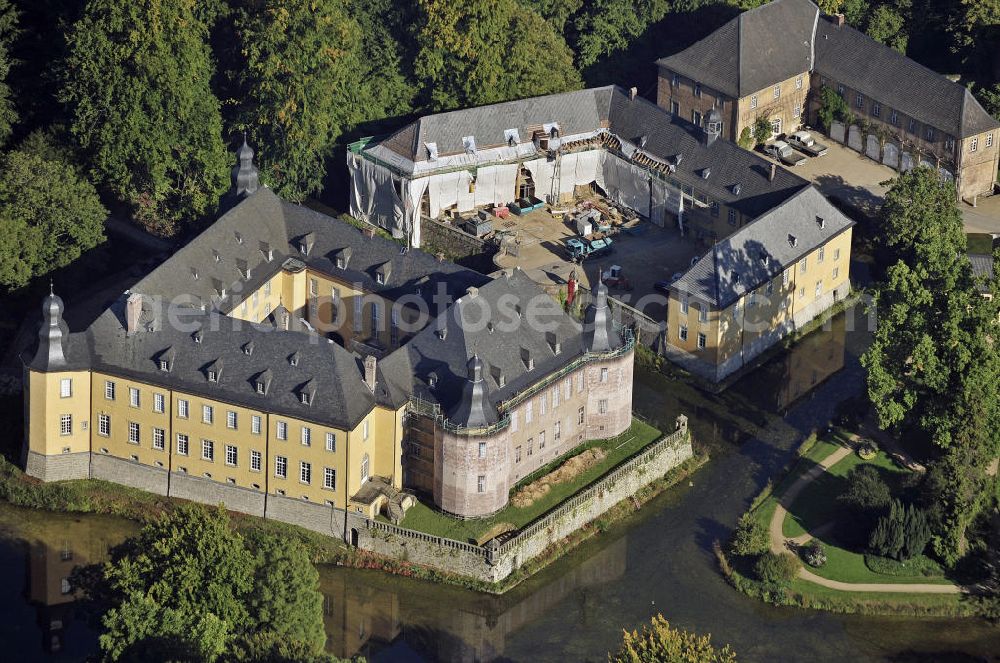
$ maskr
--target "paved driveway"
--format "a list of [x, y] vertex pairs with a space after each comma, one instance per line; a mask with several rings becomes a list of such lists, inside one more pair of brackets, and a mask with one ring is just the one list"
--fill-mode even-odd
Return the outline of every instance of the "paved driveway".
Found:
[[564, 242], [577, 234], [569, 223], [552, 217], [547, 210], [543, 209], [521, 217], [512, 216], [506, 223], [498, 224], [503, 230], [516, 231], [519, 243], [517, 256], [507, 255], [500, 257], [497, 261], [501, 267], [520, 266], [533, 279], [542, 284], [565, 283], [574, 269], [582, 285], [590, 289], [597, 281], [599, 269], [607, 270], [613, 265], [620, 265], [631, 286], [631, 290], [615, 287], [609, 287], [610, 294], [630, 305], [642, 302], [637, 308], [656, 320], [665, 320], [665, 297], [654, 290], [654, 284], [688, 268], [693, 257], [698, 254], [698, 249], [692, 241], [681, 237], [676, 228], [660, 228], [648, 222], [639, 222], [636, 233], [621, 233], [613, 237], [613, 252], [609, 255], [584, 261], [583, 268], [567, 259]]
[[[837, 198], [869, 214], [874, 214], [882, 202], [887, 189], [881, 183], [897, 176], [896, 171], [842, 145], [825, 136], [815, 133], [816, 138], [830, 149], [823, 157], [809, 158], [801, 165], [790, 169], [794, 173], [813, 182], [825, 195]], [[979, 200], [975, 208], [965, 202], [960, 203], [967, 232], [995, 233], [1000, 235], [1000, 194]]]

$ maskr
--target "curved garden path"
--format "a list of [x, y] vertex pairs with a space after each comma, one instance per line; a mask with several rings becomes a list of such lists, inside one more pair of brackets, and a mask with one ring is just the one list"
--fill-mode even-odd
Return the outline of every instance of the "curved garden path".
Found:
[[[782, 495], [769, 524], [770, 544], [773, 553], [786, 553], [790, 543], [802, 545], [814, 537], [808, 533], [790, 540], [783, 535], [783, 524], [787, 514], [787, 510], [804, 488], [838, 462], [853, 452], [853, 448], [841, 447], [825, 458], [796, 480]], [[799, 573], [799, 578], [836, 590], [854, 592], [924, 593], [946, 594], [966, 592], [965, 588], [953, 584], [909, 583], [847, 583], [825, 578], [813, 573], [806, 568], [802, 568]], [[815, 534], [827, 528], [832, 524], [828, 523], [817, 529]]]

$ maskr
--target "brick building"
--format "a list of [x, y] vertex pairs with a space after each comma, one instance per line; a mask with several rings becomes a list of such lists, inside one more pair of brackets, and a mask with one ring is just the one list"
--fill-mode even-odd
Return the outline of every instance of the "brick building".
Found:
[[735, 141], [761, 116], [771, 121], [774, 135], [792, 132], [804, 124], [818, 126], [819, 90], [825, 85], [839, 92], [849, 106], [854, 120], [851, 127], [838, 122], [830, 128], [832, 138], [902, 172], [922, 164], [939, 170], [944, 177], [955, 178], [959, 195], [965, 199], [993, 193], [1000, 156], [1000, 123], [990, 116], [964, 86], [949, 80], [844, 24], [843, 16], [824, 16], [810, 0], [778, 0], [743, 13], [688, 49], [658, 61], [658, 105], [697, 124], [714, 107], [723, 115], [725, 137]]

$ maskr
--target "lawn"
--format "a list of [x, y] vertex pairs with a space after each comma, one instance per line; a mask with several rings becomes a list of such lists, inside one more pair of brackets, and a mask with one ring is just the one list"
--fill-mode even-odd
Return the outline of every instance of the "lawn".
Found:
[[490, 517], [476, 520], [463, 520], [451, 517], [420, 501], [407, 511], [400, 526], [461, 541], [474, 541], [499, 524], [508, 524], [520, 529], [556, 507], [565, 500], [594, 482], [662, 436], [659, 430], [634, 418], [631, 428], [623, 434], [614, 438], [594, 441], [584, 444], [520, 481], [512, 490], [516, 491], [520, 487], [551, 471], [568, 458], [590, 447], [603, 447], [607, 454], [604, 460], [569, 481], [553, 485], [551, 490], [542, 498], [525, 508], [518, 508], [511, 505]]
[[867, 592], [846, 592], [821, 586], [803, 579], [796, 579], [791, 582], [790, 590], [809, 599], [811, 606], [850, 612], [866, 612], [866, 605], [874, 607], [872, 613], [884, 612], [877, 606], [889, 606], [896, 609], [909, 608], [914, 612], [927, 611], [935, 614], [945, 609], [950, 614], [965, 614], [962, 604], [969, 598], [962, 594], [922, 594]]

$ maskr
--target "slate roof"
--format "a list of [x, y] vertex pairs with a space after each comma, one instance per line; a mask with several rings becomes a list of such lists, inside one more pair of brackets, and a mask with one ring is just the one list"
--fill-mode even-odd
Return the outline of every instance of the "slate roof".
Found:
[[[672, 177], [709, 194], [712, 199], [739, 209], [745, 215], [755, 217], [809, 184], [805, 180], [779, 167], [774, 181], [769, 181], [770, 162], [725, 140], [716, 140], [711, 146], [702, 142], [702, 129], [670, 113], [642, 97], [630, 99], [627, 91], [617, 85], [519, 100], [423, 117], [381, 142], [372, 141], [365, 149], [379, 145], [388, 146], [403, 156], [418, 161], [427, 160], [422, 146], [424, 141], [437, 142], [440, 156], [454, 151], [464, 152], [461, 136], [474, 135], [479, 149], [498, 142], [505, 145], [502, 132], [517, 125], [521, 143], [531, 143], [531, 134], [525, 127], [557, 122], [564, 136], [606, 129], [624, 140], [636, 143], [640, 137], [646, 137], [645, 152], [666, 161], [683, 155]], [[705, 168], [710, 168], [711, 176], [706, 180], [701, 176]], [[740, 184], [740, 195], [734, 193], [735, 184]]]
[[[469, 287], [485, 283], [487, 277], [447, 261], [439, 262], [435, 257], [417, 249], [404, 249], [401, 244], [378, 236], [368, 237], [352, 225], [303, 206], [282, 200], [265, 186], [239, 203], [134, 286], [131, 290], [147, 296], [161, 296], [168, 300], [185, 294], [197, 305], [215, 306], [226, 313], [281, 269], [286, 260], [293, 258], [315, 269], [393, 299], [405, 294], [417, 294], [424, 298], [430, 297], [441, 283], [452, 297], [457, 297]], [[346, 247], [351, 247], [351, 256], [346, 269], [336, 268], [335, 254]], [[385, 283], [379, 284], [376, 279], [376, 269], [390, 265]], [[301, 251], [303, 239], [308, 236], [313, 244], [308, 256]], [[264, 245], [273, 251], [272, 259], [267, 261]], [[225, 298], [220, 295], [219, 286], [225, 287]], [[250, 267], [250, 278], [245, 277], [245, 267]]]
[[839, 27], [829, 21], [825, 20], [820, 22], [816, 38], [816, 72], [858, 90], [867, 97], [873, 98], [918, 120], [961, 139], [1000, 127], [999, 123], [987, 113], [967, 88], [931, 70], [849, 26]]
[[[126, 335], [122, 317], [123, 309], [120, 303], [111, 307], [85, 332], [72, 335], [85, 337], [89, 348], [90, 368], [156, 385], [247, 407], [294, 417], [342, 429], [354, 428], [372, 408], [376, 397], [364, 383], [360, 358], [337, 344], [318, 337], [290, 331], [279, 331], [267, 324], [256, 325], [213, 312], [192, 311], [183, 328], [168, 324], [157, 330]], [[266, 395], [256, 393], [256, 380], [267, 370], [271, 379]], [[300, 394], [307, 384], [316, 389], [311, 405], [301, 403]], [[160, 371], [159, 358], [171, 349], [172, 364], [169, 371]], [[217, 382], [209, 382], [206, 369], [214, 363], [221, 371]], [[253, 343], [252, 354], [245, 354], [247, 343]], [[292, 367], [290, 358], [297, 354], [297, 363]], [[196, 330], [200, 330], [200, 342], [195, 341]]]
[[[751, 218], [758, 216], [808, 186], [808, 182], [784, 168], [777, 167], [774, 181], [769, 180], [771, 163], [757, 154], [741, 148], [733, 142], [719, 139], [708, 145], [703, 139], [703, 130], [690, 122], [676, 117], [653, 103], [641, 97], [631, 100], [619, 87], [611, 99], [610, 118], [612, 131], [627, 140], [634, 141], [640, 136], [645, 136], [647, 140], [644, 151], [672, 162], [678, 154], [683, 156], [673, 176], [680, 181], [707, 193], [711, 199], [733, 207]], [[711, 170], [707, 180], [702, 175], [706, 168]], [[738, 183], [740, 191], [738, 195], [734, 191]]]
[[818, 7], [808, 0], [775, 0], [768, 4], [743, 12], [703, 39], [681, 52], [658, 60], [658, 64], [734, 98], [743, 97], [810, 70], [813, 64], [812, 38], [819, 15]]
[[[813, 186], [800, 192], [779, 206], [719, 242], [680, 278], [672, 287], [678, 292], [708, 303], [715, 308], [725, 309], [740, 297], [762, 285], [832, 238], [854, 225], [853, 221], [841, 213]], [[817, 216], [825, 221], [822, 225], [818, 222]], [[795, 237], [794, 245], [789, 236]]]
[[[982, 278], [991, 281], [994, 275], [994, 260], [992, 255], [986, 254], [969, 254], [969, 258], [973, 275], [975, 278]], [[990, 289], [989, 283], [980, 282], [976, 284], [978, 289], [981, 293], [988, 293]]]
[[[447, 312], [379, 363], [392, 399], [401, 400], [412, 394], [430, 402], [439, 403], [445, 413], [452, 412], [462, 394], [469, 372], [468, 363], [475, 354], [482, 361], [488, 402], [493, 417], [500, 402], [518, 393], [548, 374], [565, 366], [584, 353], [580, 325], [562, 310], [559, 304], [519, 269], [513, 269], [484, 286], [473, 296], [465, 295]], [[530, 311], [535, 311], [538, 320], [551, 329], [530, 324]], [[491, 332], [482, 311], [490, 311]], [[533, 369], [527, 370], [526, 357], [533, 359]], [[559, 343], [559, 354], [554, 354], [552, 341]], [[500, 386], [498, 372], [504, 376], [504, 385]], [[516, 307], [520, 307], [524, 317], [517, 317]], [[431, 387], [432, 374], [437, 378], [436, 386]]]
[[550, 123], [557, 123], [563, 136], [594, 131], [606, 125], [609, 101], [614, 87], [601, 87], [517, 100], [423, 116], [378, 143], [413, 161], [427, 160], [426, 143], [436, 143], [440, 155], [464, 153], [463, 136], [475, 135], [477, 149], [508, 145], [503, 132], [517, 128], [521, 143], [531, 143], [533, 130]]

